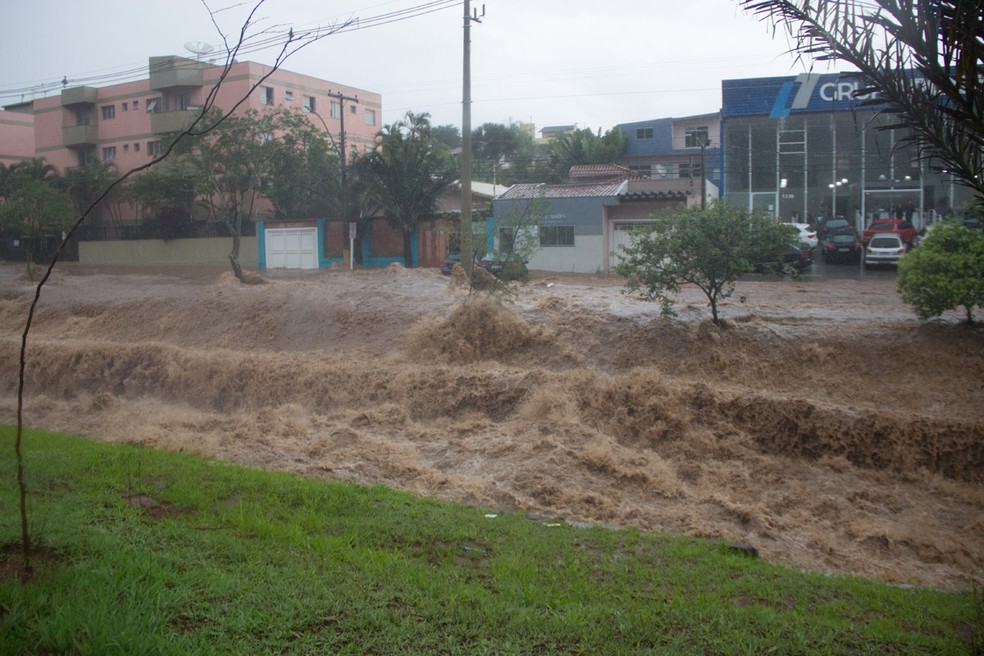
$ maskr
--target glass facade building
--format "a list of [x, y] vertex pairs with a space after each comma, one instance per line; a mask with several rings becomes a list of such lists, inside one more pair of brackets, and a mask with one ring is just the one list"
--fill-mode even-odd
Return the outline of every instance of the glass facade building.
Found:
[[878, 105], [863, 106], [854, 93], [862, 83], [848, 74], [803, 74], [799, 76], [732, 80], [722, 82], [722, 132], [723, 196], [734, 205], [770, 212], [783, 222], [814, 222], [822, 217], [843, 216], [862, 229], [878, 218], [907, 218], [920, 228], [943, 214], [960, 210], [972, 195], [945, 173], [934, 172], [928, 164], [917, 157], [916, 149], [905, 141], [906, 129], [887, 127], [897, 122], [891, 115], [880, 113]]

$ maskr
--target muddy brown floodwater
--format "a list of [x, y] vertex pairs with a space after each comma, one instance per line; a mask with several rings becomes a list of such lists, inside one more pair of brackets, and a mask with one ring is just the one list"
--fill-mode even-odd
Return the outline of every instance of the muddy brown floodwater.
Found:
[[[722, 310], [728, 329], [715, 329], [699, 291], [684, 290], [677, 320], [660, 319], [658, 306], [624, 294], [614, 277], [540, 274], [502, 303], [472, 298], [435, 270], [269, 272], [267, 284], [243, 286], [222, 269], [102, 269], [66, 264], [46, 284], [29, 344], [25, 417], [28, 426], [171, 450], [320, 478], [386, 485], [477, 506], [746, 542], [772, 563], [947, 589], [967, 589], [984, 573], [984, 331], [958, 324], [959, 315], [921, 324], [897, 298], [892, 280], [834, 281], [743, 281]], [[34, 287], [18, 279], [20, 268], [0, 266], [0, 421], [14, 422], [19, 336]]]

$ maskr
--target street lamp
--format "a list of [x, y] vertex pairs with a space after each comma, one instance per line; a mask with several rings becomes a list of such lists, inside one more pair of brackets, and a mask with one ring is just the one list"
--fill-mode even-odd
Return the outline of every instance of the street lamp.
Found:
[[836, 208], [837, 188], [848, 184], [849, 180], [845, 177], [828, 184], [828, 188], [832, 190], [831, 218], [836, 218], [837, 216]]

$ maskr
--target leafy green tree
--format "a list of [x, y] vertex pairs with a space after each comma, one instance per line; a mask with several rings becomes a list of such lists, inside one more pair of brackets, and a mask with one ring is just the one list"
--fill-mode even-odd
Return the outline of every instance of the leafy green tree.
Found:
[[[233, 271], [239, 281], [246, 281], [239, 260], [241, 239], [244, 224], [255, 220], [257, 202], [261, 197], [270, 198], [276, 188], [275, 177], [278, 170], [290, 170], [285, 161], [289, 154], [298, 158], [307, 143], [313, 143], [316, 138], [313, 128], [296, 114], [285, 110], [277, 110], [262, 113], [250, 109], [244, 115], [223, 117], [219, 111], [206, 119], [206, 130], [195, 141], [193, 153], [188, 161], [197, 165], [199, 181], [212, 214], [226, 225], [233, 237], [233, 245], [228, 257]], [[282, 189], [282, 197], [297, 201], [296, 188], [289, 193]]]
[[549, 148], [549, 163], [555, 179], [565, 179], [572, 166], [583, 164], [601, 164], [617, 162], [624, 154], [628, 145], [628, 139], [624, 132], [616, 126], [602, 135], [593, 133], [588, 129], [582, 129], [560, 135], [551, 141]]
[[462, 146], [462, 137], [459, 127], [450, 124], [440, 126], [433, 126], [431, 130], [432, 139], [447, 146], [451, 151]]
[[31, 158], [9, 165], [10, 184], [16, 187], [18, 183], [23, 183], [31, 180], [47, 182], [55, 181], [60, 178], [56, 167], [45, 162], [44, 158]]
[[980, 73], [984, 62], [984, 2], [964, 0], [871, 0], [863, 3], [850, 0], [740, 0], [741, 7], [786, 30], [794, 42], [794, 52], [820, 60], [839, 60], [855, 67], [864, 87], [856, 92], [862, 97], [876, 92], [876, 97], [867, 103], [888, 105], [886, 111], [899, 119], [884, 128], [908, 127], [910, 140], [930, 163], [949, 172], [974, 191], [979, 203], [984, 202], [984, 78]]
[[503, 168], [509, 169], [509, 163], [518, 146], [522, 136], [520, 132], [504, 124], [486, 123], [472, 130], [472, 149], [475, 178], [490, 182], [498, 181]]
[[378, 187], [372, 171], [373, 161], [373, 155], [356, 155], [350, 164], [348, 170], [348, 221], [357, 222], [356, 236], [354, 242], [354, 261], [361, 263], [362, 241], [370, 225], [371, 219], [382, 211], [383, 206]]
[[525, 279], [528, 275], [526, 265], [532, 257], [540, 248], [538, 227], [543, 218], [550, 213], [550, 203], [544, 197], [537, 197], [528, 202], [515, 205], [513, 210], [506, 214], [501, 220], [496, 222], [496, 249], [488, 254], [494, 262], [503, 265], [500, 279], [507, 282], [512, 279]]
[[194, 211], [199, 192], [196, 188], [196, 179], [187, 163], [171, 160], [131, 178], [125, 190], [125, 198], [138, 206], [142, 220], [158, 223], [164, 239], [178, 238], [187, 234], [187, 230], [193, 221]]
[[374, 194], [378, 199], [388, 222], [402, 232], [405, 267], [412, 267], [411, 237], [418, 227], [420, 219], [435, 212], [439, 199], [456, 181], [458, 173], [446, 147], [432, 140], [428, 113], [416, 114], [408, 112], [403, 119], [381, 130], [377, 137], [378, 145], [368, 162], [368, 172], [372, 177], [375, 189]]
[[88, 208], [92, 208], [90, 216], [95, 224], [101, 221], [117, 207], [117, 201], [122, 194], [115, 187], [109, 195], [105, 193], [121, 175], [115, 163], [101, 161], [67, 169], [62, 177], [61, 184], [73, 202], [77, 215], [82, 215]]
[[301, 114], [286, 113], [279, 117], [277, 128], [280, 136], [273, 144], [268, 199], [273, 203], [275, 216], [280, 219], [291, 218], [324, 217], [341, 218], [341, 165], [338, 150], [325, 138], [325, 133], [311, 127]]
[[53, 184], [35, 179], [29, 179], [17, 185], [9, 198], [0, 204], [0, 225], [17, 232], [25, 243], [25, 247], [28, 276], [33, 280], [33, 257], [32, 248], [44, 238], [55, 235], [71, 226], [75, 218], [73, 205], [68, 195]]
[[940, 316], [943, 312], [961, 307], [965, 310], [967, 323], [973, 323], [973, 308], [984, 307], [984, 233], [965, 227], [960, 221], [952, 220], [939, 224], [923, 239], [918, 248], [912, 250], [900, 260], [898, 267], [897, 289], [903, 301], [913, 307], [917, 316], [922, 320]]
[[646, 299], [661, 302], [663, 315], [673, 316], [671, 295], [679, 293], [681, 285], [694, 284], [708, 297], [714, 323], [719, 325], [718, 302], [733, 294], [735, 281], [742, 275], [757, 270], [765, 263], [776, 263], [776, 271], [787, 249], [796, 240], [796, 229], [790, 225], [777, 223], [774, 218], [763, 213], [750, 213], [719, 200], [705, 209], [697, 207], [684, 208], [654, 216], [652, 225], [634, 232], [628, 245], [619, 247], [620, 260], [615, 270], [627, 280], [627, 289], [641, 292]]

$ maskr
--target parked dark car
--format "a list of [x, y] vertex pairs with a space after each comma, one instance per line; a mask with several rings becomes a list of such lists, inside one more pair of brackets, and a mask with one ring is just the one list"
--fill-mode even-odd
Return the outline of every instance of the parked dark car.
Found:
[[[440, 266], [441, 273], [445, 275], [450, 275], [454, 265], [461, 262], [460, 252], [452, 251], [445, 257]], [[486, 263], [483, 259], [475, 258], [474, 262], [474, 266], [479, 267], [484, 267]]]
[[801, 241], [794, 245], [791, 245], [786, 249], [781, 262], [760, 262], [755, 265], [755, 271], [759, 273], [778, 273], [781, 268], [792, 268], [799, 272], [803, 271], [813, 264], [813, 248], [807, 243]]
[[846, 232], [828, 234], [821, 243], [821, 257], [824, 262], [848, 262], [857, 263], [860, 259], [863, 249], [862, 244], [853, 230]]
[[527, 262], [516, 256], [507, 256], [499, 258], [490, 255], [486, 255], [482, 260], [482, 265], [489, 273], [503, 280], [522, 280], [528, 278]]
[[800, 272], [810, 267], [813, 263], [813, 249], [808, 242], [799, 242], [798, 244], [790, 246], [784, 255], [784, 264], [793, 268]]
[[854, 234], [855, 230], [852, 224], [846, 219], [840, 217], [828, 219], [822, 223], [818, 231], [821, 238], [825, 237], [832, 234], [841, 234], [843, 233]]

